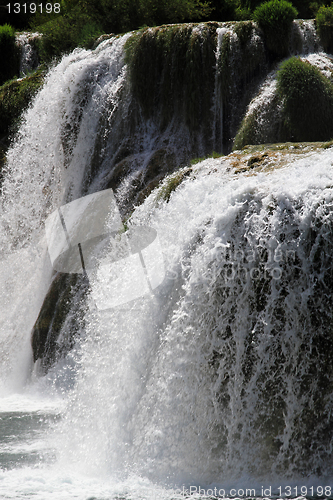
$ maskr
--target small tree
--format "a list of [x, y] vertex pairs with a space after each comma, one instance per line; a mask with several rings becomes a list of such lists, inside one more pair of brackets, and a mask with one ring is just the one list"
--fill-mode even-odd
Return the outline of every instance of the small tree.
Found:
[[326, 52], [333, 53], [333, 6], [329, 7], [321, 7], [318, 11], [316, 18], [316, 21], [319, 35], [324, 48]]
[[253, 13], [253, 19], [256, 21], [263, 32], [268, 50], [270, 51], [274, 58], [278, 57], [279, 58], [285, 57], [288, 53], [288, 45], [289, 37], [293, 20], [297, 17], [298, 13], [291, 3], [285, 0], [271, 0], [258, 6]]

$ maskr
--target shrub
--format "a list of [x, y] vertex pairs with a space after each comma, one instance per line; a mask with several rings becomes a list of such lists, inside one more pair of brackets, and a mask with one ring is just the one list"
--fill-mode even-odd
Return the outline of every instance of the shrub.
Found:
[[268, 49], [274, 57], [285, 57], [288, 53], [288, 42], [293, 19], [297, 17], [298, 13], [291, 3], [285, 0], [271, 0], [260, 5], [253, 11], [253, 18], [258, 24], [263, 31], [266, 43]]
[[76, 47], [80, 47], [91, 48], [95, 39], [104, 33], [99, 24], [95, 21], [91, 19], [85, 14], [77, 15], [72, 14], [71, 16], [60, 16], [37, 28], [44, 35], [39, 43], [39, 53], [42, 61], [47, 62], [62, 55], [71, 51]]
[[321, 7], [318, 11], [316, 18], [318, 33], [320, 37], [322, 44], [326, 52], [333, 53], [333, 6], [329, 7]]
[[299, 58], [293, 57], [282, 64], [277, 77], [278, 81], [277, 88], [279, 96], [283, 99], [283, 113], [286, 121], [294, 136], [294, 140], [299, 141], [319, 141], [328, 140], [333, 137], [333, 85], [330, 80], [320, 73], [320, 71], [309, 63], [300, 60]]
[[6, 81], [19, 74], [19, 50], [15, 43], [15, 30], [10, 25], [6, 24], [0, 27], [0, 59], [1, 63], [0, 72], [0, 86]]

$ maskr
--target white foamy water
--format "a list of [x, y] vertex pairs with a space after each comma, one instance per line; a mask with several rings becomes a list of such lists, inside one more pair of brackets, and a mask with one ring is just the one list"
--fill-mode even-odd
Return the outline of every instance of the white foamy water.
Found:
[[[23, 387], [31, 367], [30, 334], [50, 282], [52, 270], [47, 252], [44, 224], [46, 217], [69, 197], [78, 197], [82, 189], [82, 183], [94, 142], [94, 129], [97, 125], [99, 117], [98, 109], [105, 107], [118, 91], [124, 78], [122, 48], [125, 39], [107, 41], [94, 52], [78, 51], [67, 57], [48, 75], [45, 85], [36, 98], [32, 107], [28, 110], [15, 142], [7, 154], [6, 175], [2, 186], [0, 234], [2, 243], [1, 252], [1, 278], [0, 293], [3, 310], [0, 321], [1, 361], [2, 369], [0, 380], [9, 391]], [[77, 108], [76, 97], [80, 89], [86, 86], [91, 94], [90, 106]], [[83, 123], [77, 138], [73, 133], [66, 136], [68, 125], [74, 120], [73, 114], [81, 113]], [[98, 85], [90, 85], [98, 80]], [[87, 126], [88, 120], [90, 127], [89, 132]]]

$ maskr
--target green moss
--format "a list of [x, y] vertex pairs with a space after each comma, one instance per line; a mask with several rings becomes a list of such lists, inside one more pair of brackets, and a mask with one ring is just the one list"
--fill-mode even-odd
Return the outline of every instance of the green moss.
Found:
[[317, 68], [295, 57], [283, 62], [277, 74], [278, 85], [276, 95], [268, 101], [263, 100], [260, 105], [252, 109], [243, 119], [236, 135], [233, 146], [233, 150], [239, 150], [249, 144], [264, 144], [288, 141], [329, 141], [333, 136], [333, 85]]
[[274, 143], [290, 140], [290, 131], [285, 127], [280, 110], [280, 98], [276, 95], [269, 103], [265, 102], [244, 116], [233, 143], [233, 150], [240, 150], [245, 146], [250, 144], [252, 145]]
[[256, 87], [256, 85], [267, 71], [265, 50], [263, 43], [259, 42], [259, 31], [252, 21], [247, 21], [233, 24], [232, 29], [223, 36], [218, 63], [218, 76], [221, 95], [221, 99], [223, 103], [223, 144], [230, 144], [238, 129], [240, 120]]
[[194, 165], [203, 161], [207, 158], [205, 157], [199, 157], [191, 159], [190, 163], [192, 164], [190, 165]]
[[0, 70], [0, 85], [1, 85], [8, 80], [19, 74], [19, 50], [15, 43], [15, 30], [10, 25], [6, 24], [0, 27], [0, 59], [1, 63]]
[[41, 66], [36, 72], [31, 75], [19, 80], [14, 80], [6, 83], [0, 87], [0, 134], [7, 135], [16, 125], [22, 113], [28, 106], [31, 100], [43, 84], [44, 74], [43, 68]]
[[190, 164], [193, 165], [194, 165], [203, 161], [209, 158], [215, 158], [213, 159], [219, 158], [225, 155], [222, 154], [214, 151], [209, 155], [204, 157], [200, 157], [191, 159]]
[[322, 6], [318, 11], [316, 18], [316, 21], [318, 33], [325, 51], [331, 53], [333, 52], [333, 6], [327, 7]]
[[164, 181], [162, 185], [159, 189], [156, 197], [156, 201], [160, 201], [162, 200], [168, 202], [170, 199], [171, 193], [176, 190], [176, 188], [180, 185], [184, 178], [188, 176], [192, 170], [192, 167], [187, 167], [167, 177]]
[[278, 72], [278, 82], [277, 87], [279, 96], [283, 101], [283, 112], [286, 124], [289, 128], [294, 140], [299, 141], [323, 141], [332, 139], [333, 135], [333, 85], [329, 79], [322, 75], [320, 71], [309, 63], [294, 57], [284, 62]]
[[256, 114], [252, 113], [251, 115], [245, 116], [243, 120], [235, 138], [233, 146], [233, 150], [239, 150], [247, 145], [251, 145], [256, 144], [256, 137], [255, 137], [257, 125], [257, 118]]
[[214, 75], [216, 40], [216, 23], [207, 23], [199, 28], [194, 25], [186, 25], [164, 26], [142, 30], [134, 34], [126, 43], [126, 59], [129, 65], [131, 83], [134, 96], [139, 103], [145, 117], [160, 121], [160, 127], [163, 131], [176, 114], [192, 131], [206, 126], [211, 121], [212, 91], [214, 87]]
[[285, 0], [271, 0], [258, 6], [253, 13], [253, 18], [258, 24], [263, 31], [267, 47], [271, 54], [275, 57], [281, 58], [286, 56], [288, 53], [288, 48], [289, 36], [291, 31], [292, 21], [297, 17], [298, 13], [291, 3]]

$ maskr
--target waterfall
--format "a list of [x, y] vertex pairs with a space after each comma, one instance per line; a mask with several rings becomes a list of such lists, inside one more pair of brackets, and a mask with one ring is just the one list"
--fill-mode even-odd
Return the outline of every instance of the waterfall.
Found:
[[16, 44], [19, 46], [21, 54], [20, 55], [20, 66], [19, 71], [21, 77], [26, 75], [38, 67], [38, 54], [35, 45], [36, 40], [40, 37], [40, 33], [31, 33], [21, 32], [16, 37]]
[[293, 22], [292, 39], [292, 43], [290, 48], [290, 52], [295, 54], [299, 53], [306, 54], [323, 51], [317, 34], [314, 20], [300, 20]]
[[[243, 151], [189, 165], [190, 157], [210, 154], [213, 148], [227, 152], [245, 111], [258, 117], [258, 138], [268, 138], [275, 124], [271, 104], [275, 97], [276, 70], [268, 64], [261, 33], [252, 22], [236, 24], [176, 25], [149, 29], [102, 41], [94, 50], [77, 49], [49, 70], [43, 86], [31, 104], [8, 151], [1, 189], [0, 386], [3, 438], [0, 447], [0, 494], [10, 498], [145, 498], [185, 498], [182, 488], [218, 488], [233, 497], [230, 488], [254, 488], [255, 493], [238, 496], [263, 497], [262, 488], [271, 488], [276, 495], [289, 485], [316, 496], [332, 479], [332, 373], [330, 355], [332, 347], [332, 235], [333, 185], [332, 148], [306, 148], [298, 156], [290, 146], [256, 152]], [[82, 264], [83, 279], [54, 264], [64, 247], [71, 251], [71, 229], [80, 237], [75, 264]], [[150, 287], [100, 307], [97, 300], [115, 283], [139, 290], [138, 268]], [[294, 27], [306, 48], [317, 50], [311, 21]], [[324, 53], [306, 53], [301, 56], [329, 75], [332, 63]], [[102, 210], [90, 200], [104, 199], [117, 224], [103, 227]], [[85, 250], [93, 251], [103, 249], [92, 271], [84, 266]], [[80, 224], [94, 227], [81, 232]], [[149, 274], [158, 265], [164, 271]], [[196, 73], [202, 63], [206, 72]], [[110, 273], [118, 274], [112, 283]]]
[[[45, 85], [26, 114], [18, 135], [8, 153], [1, 200], [1, 249], [2, 283], [1, 287], [2, 303], [6, 309], [1, 316], [2, 368], [1, 377], [12, 379], [16, 386], [24, 385], [31, 363], [30, 334], [50, 283], [52, 271], [46, 247], [44, 223], [47, 216], [67, 199], [80, 197], [84, 176], [88, 170], [91, 151], [95, 139], [94, 128], [98, 126], [100, 113], [96, 106], [95, 116], [91, 109], [81, 108], [83, 96], [76, 93], [85, 86], [93, 91], [91, 106], [97, 101], [104, 108], [106, 92], [111, 102], [124, 77], [122, 71], [122, 46], [125, 40], [118, 40], [113, 44], [107, 41], [105, 50], [97, 50], [93, 57], [84, 51], [79, 51], [65, 58], [48, 76]], [[82, 126], [77, 138], [73, 134], [68, 138], [67, 132], [75, 113], [82, 113]], [[100, 81], [92, 88], [92, 81]], [[103, 82], [103, 72], [107, 75]], [[20, 375], [12, 375], [18, 370]], [[114, 70], [109, 72], [108, 67]]]
[[[98, 315], [93, 311], [88, 317], [88, 337], [82, 346], [80, 375], [62, 426], [61, 456], [88, 472], [121, 473], [125, 468], [159, 481], [166, 480], [179, 484], [191, 482], [211, 483], [220, 478], [252, 477], [263, 480], [269, 473], [272, 477], [295, 478], [299, 474], [332, 474], [330, 463], [332, 376], [329, 366], [330, 332], [332, 323], [331, 274], [330, 257], [332, 249], [332, 151], [307, 157], [268, 175], [241, 176], [236, 179], [225, 171], [223, 161], [208, 160], [173, 195], [166, 206], [152, 208], [154, 194], [132, 216], [132, 224], [148, 224], [157, 229], [168, 266], [169, 275], [159, 293], [124, 310], [110, 310]], [[77, 431], [68, 437], [74, 427]]]

